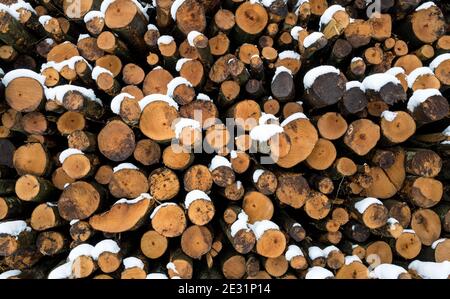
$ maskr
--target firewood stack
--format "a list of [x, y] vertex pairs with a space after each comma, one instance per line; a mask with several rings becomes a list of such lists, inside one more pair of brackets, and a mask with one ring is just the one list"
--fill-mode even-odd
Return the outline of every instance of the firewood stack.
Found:
[[381, 11], [371, 11], [371, 1], [355, 0], [158, 0], [154, 1], [132, 0], [0, 0], [0, 96], [0, 278], [95, 278], [99, 279], [190, 278], [264, 279], [273, 278], [448, 278], [450, 274], [450, 109], [450, 7], [446, 0], [430, 2], [418, 0], [382, 1]]

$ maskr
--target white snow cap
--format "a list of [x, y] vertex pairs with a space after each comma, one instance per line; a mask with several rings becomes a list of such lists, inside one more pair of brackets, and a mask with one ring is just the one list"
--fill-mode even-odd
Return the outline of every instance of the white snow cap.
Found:
[[386, 110], [382, 112], [381, 117], [385, 119], [390, 122], [394, 121], [397, 116], [398, 113], [397, 112], [393, 112]]
[[450, 60], [450, 53], [446, 53], [438, 56], [431, 62], [429, 66], [433, 71], [442, 63], [447, 60]]
[[193, 30], [195, 31], [190, 31], [188, 35], [187, 34], [187, 38], [188, 42], [191, 47], [195, 47], [195, 46], [194, 42], [197, 37], [204, 34], [201, 34], [203, 33]]
[[355, 203], [354, 207], [357, 209], [360, 214], [363, 214], [368, 207], [374, 204], [383, 205], [383, 204], [379, 199], [371, 197], [368, 197], [364, 199]]
[[160, 209], [166, 206], [174, 205], [178, 205], [176, 203], [170, 202], [167, 202], [163, 203], [157, 206], [153, 211], [150, 216], [150, 219], [153, 219], [155, 215], [156, 215], [159, 210]]
[[314, 260], [321, 257], [325, 257], [325, 253], [322, 250], [322, 249], [317, 246], [312, 246], [308, 248], [308, 255], [312, 261], [313, 260]]
[[352, 63], [360, 60], [363, 60], [363, 58], [359, 57], [355, 57], [354, 58], [353, 57], [351, 61]]
[[314, 267], [308, 269], [308, 271], [305, 277], [305, 279], [325, 279], [330, 277], [334, 277], [333, 273], [327, 269], [318, 266], [314, 266]]
[[299, 60], [301, 59], [301, 55], [298, 53], [294, 51], [290, 50], [285, 50], [278, 54], [278, 58], [281, 60], [286, 59], [292, 59]]
[[412, 89], [413, 85], [417, 79], [418, 78], [422, 76], [430, 74], [432, 75], [434, 74], [432, 70], [428, 67], [419, 67], [412, 71], [407, 77], [407, 79], [408, 87]]
[[327, 25], [331, 20], [334, 14], [339, 11], [345, 11], [344, 7], [343, 7], [340, 5], [332, 5], [326, 9], [320, 18], [320, 26], [319, 24], [320, 29], [322, 29], [323, 25]]
[[74, 219], [69, 222], [69, 223], [71, 226], [80, 221], [79, 219]]
[[329, 257], [327, 256], [333, 251], [341, 251], [336, 246], [332, 245], [331, 245], [329, 246], [328, 246], [322, 250], [324, 254], [325, 257]]
[[105, 17], [104, 13], [103, 13], [100, 11], [89, 11], [84, 17], [83, 19], [85, 23], [87, 23], [96, 18], [104, 19]]
[[43, 15], [41, 16], [40, 16], [38, 20], [41, 25], [44, 26], [54, 17], [47, 15]]
[[158, 38], [157, 43], [159, 45], [165, 44], [165, 45], [169, 44], [174, 41], [174, 38], [172, 36], [168, 35], [163, 35]]
[[162, 273], [151, 273], [146, 276], [146, 279], [168, 279], [167, 275], [166, 275]]
[[148, 24], [147, 26], [147, 30], [154, 30], [159, 32], [159, 30], [156, 25], [152, 24]]
[[365, 78], [362, 83], [366, 91], [367, 90], [373, 90], [377, 92], [379, 92], [383, 86], [384, 86], [389, 83], [400, 84], [402, 84], [400, 82], [395, 76], [388, 73], [376, 73]]
[[334, 73], [339, 75], [341, 71], [333, 66], [328, 65], [324, 65], [322, 66], [316, 67], [310, 70], [306, 73], [304, 77], [303, 82], [305, 89], [307, 89], [311, 87], [316, 79], [320, 76], [329, 73]]
[[388, 217], [387, 224], [390, 225], [390, 229], [391, 229], [395, 228], [395, 224], [398, 224], [399, 223], [397, 219], [390, 217], [389, 219]]
[[34, 79], [38, 81], [41, 85], [44, 85], [46, 78], [46, 77], [33, 71], [26, 69], [16, 69], [11, 71], [10, 71], [4, 75], [5, 76], [1, 79], [4, 86], [7, 87], [9, 83], [13, 80], [17, 78], [25, 77]]
[[52, 68], [59, 72], [65, 67], [67, 67], [73, 70], [75, 69], [76, 62], [83, 61], [88, 65], [88, 67], [92, 69], [92, 68], [88, 62], [81, 56], [74, 56], [66, 60], [59, 62], [50, 61], [46, 63], [42, 64], [40, 71], [42, 72], [46, 69], [48, 68]]
[[63, 164], [66, 159], [70, 156], [78, 154], [80, 154], [84, 155], [84, 154], [81, 150], [73, 148], [68, 148], [60, 153], [59, 158], [60, 163]]
[[178, 60], [176, 64], [176, 71], [179, 72], [180, 72], [181, 69], [184, 63], [186, 63], [188, 61], [193, 60], [189, 58], [182, 58]]
[[259, 178], [264, 172], [264, 170], [262, 169], [258, 169], [254, 171], [253, 174], [252, 179], [253, 177], [253, 182], [256, 183], [258, 182]]
[[1, 222], [0, 225], [0, 234], [8, 234], [8, 235], [17, 237], [18, 235], [24, 231], [31, 231], [31, 229], [27, 224], [25, 221], [19, 220], [15, 220], [17, 221], [9, 221]]
[[442, 130], [442, 134], [448, 137], [450, 137], [450, 126], [448, 126], [443, 132]]
[[122, 163], [113, 168], [113, 173], [115, 173], [121, 170], [126, 169], [130, 169], [139, 170], [139, 168], [133, 164], [131, 163]]
[[114, 240], [110, 239], [106, 239], [97, 243], [91, 253], [92, 257], [94, 260], [98, 260], [99, 256], [104, 252], [117, 253], [120, 251], [120, 247], [118, 245]]
[[216, 155], [211, 161], [209, 168], [210, 171], [212, 171], [219, 167], [223, 166], [231, 168], [232, 166], [230, 161], [226, 158], [222, 156], [218, 155]]
[[408, 101], [407, 105], [407, 109], [411, 112], [414, 112], [415, 108], [432, 96], [442, 96], [442, 95], [438, 89], [421, 89], [415, 91]]
[[62, 104], [63, 99], [65, 94], [70, 91], [77, 91], [90, 100], [94, 101], [102, 105], [102, 104], [101, 100], [96, 97], [95, 92], [91, 89], [87, 89], [83, 87], [72, 85], [60, 85], [53, 88], [48, 88], [44, 89], [47, 100], [54, 100], [61, 104]]
[[412, 229], [405, 229], [401, 232], [404, 233], [416, 234], [416, 232]]
[[386, 279], [398, 279], [399, 275], [403, 273], [407, 273], [407, 271], [403, 268], [399, 266], [391, 264], [381, 264], [377, 266], [369, 273], [369, 278]]
[[114, 77], [113, 73], [109, 70], [105, 68], [99, 66], [95, 66], [92, 71], [91, 76], [93, 80], [97, 80], [98, 76], [103, 73], [106, 73]]
[[200, 190], [193, 190], [189, 192], [188, 192], [185, 198], [184, 205], [185, 203], [185, 208], [188, 209], [191, 203], [197, 200], [201, 199], [209, 201], [211, 201], [211, 198], [204, 192]]
[[314, 32], [305, 37], [305, 38], [303, 42], [303, 46], [306, 48], [308, 48], [315, 43], [321, 38], [324, 37], [324, 34], [320, 32]]
[[8, 5], [1, 3], [0, 4], [0, 11], [4, 11], [11, 15], [11, 16], [17, 20], [21, 19], [20, 18], [20, 13], [17, 11], [21, 8], [34, 12], [36, 15], [36, 11], [33, 8], [28, 2], [24, 2], [23, 0], [20, 0], [16, 3], [15, 3]]
[[127, 269], [136, 267], [142, 269], [144, 269], [144, 263], [139, 258], [133, 257], [127, 257], [129, 258], [125, 258], [123, 261], [124, 268]]
[[175, 122], [174, 129], [176, 138], [180, 138], [181, 133], [184, 128], [189, 127], [195, 130], [196, 129], [201, 129], [201, 124], [196, 120], [189, 118], [177, 118]]
[[250, 230], [248, 219], [249, 218], [247, 214], [243, 211], [241, 211], [238, 215], [238, 219], [231, 225], [230, 229], [230, 233], [233, 238], [239, 231], [244, 229], [248, 231]]
[[426, 2], [422, 4], [415, 9], [415, 11], [425, 10], [433, 6], [436, 6], [434, 2], [430, 1]]
[[297, 256], [303, 256], [303, 253], [300, 248], [296, 245], [290, 245], [289, 244], [288, 249], [285, 254], [285, 257], [287, 261], [291, 261], [292, 259], [293, 258]]
[[0, 279], [7, 279], [11, 277], [20, 275], [22, 272], [19, 270], [16, 269], [12, 270], [6, 271], [0, 274]]
[[172, 4], [170, 11], [172, 19], [175, 20], [176, 20], [176, 15], [179, 8], [185, 1], [186, 0], [175, 0]]
[[267, 230], [279, 230], [279, 226], [273, 222], [269, 220], [260, 220], [262, 221], [257, 221], [253, 223], [255, 224], [249, 224], [250, 228], [251, 228], [255, 235], [257, 240], [259, 240]]
[[393, 67], [389, 69], [384, 73], [392, 74], [390, 75], [397, 76], [399, 74], [405, 74], [405, 70], [401, 67]]
[[208, 101], [212, 101], [212, 99], [207, 95], [203, 93], [199, 93], [196, 98], [197, 100]]
[[88, 34], [79, 34], [78, 41], [79, 42], [84, 39], [88, 38], [91, 36]]
[[279, 118], [275, 116], [272, 114], [270, 114], [262, 112], [262, 113], [258, 121], [258, 124], [261, 125], [265, 124], [270, 120], [275, 120], [277, 123]]
[[345, 265], [348, 265], [354, 262], [357, 262], [362, 263], [361, 259], [357, 256], [355, 255], [351, 255], [353, 256], [346, 256], [345, 259]]
[[281, 133], [284, 131], [283, 127], [277, 124], [262, 124], [264, 125], [259, 125], [253, 128], [250, 132], [250, 138], [253, 140], [261, 142], [265, 142], [269, 140], [269, 139], [277, 134]]
[[291, 29], [290, 33], [292, 37], [294, 40], [298, 40], [298, 36], [300, 31], [306, 30], [300, 26], [295, 26]]
[[346, 90], [350, 90], [352, 88], [358, 88], [362, 90], [363, 91], [365, 91], [364, 87], [361, 82], [357, 81], [348, 81], [346, 84]]
[[72, 274], [72, 262], [70, 261], [67, 262], [57, 267], [50, 272], [48, 276], [48, 279], [65, 279], [69, 278]]
[[113, 98], [110, 104], [110, 105], [112, 112], [118, 115], [120, 114], [120, 110], [121, 104], [125, 98], [133, 99], [136, 98], [132, 95], [128, 93], [120, 93]]
[[152, 102], [159, 101], [163, 101], [167, 103], [168, 105], [173, 107], [178, 110], [179, 106], [171, 97], [167, 95], [157, 94], [150, 94], [152, 95], [148, 95], [143, 98], [138, 102], [141, 109], [142, 110], [149, 104]]
[[409, 264], [408, 269], [416, 271], [418, 275], [424, 279], [447, 279], [450, 274], [450, 261], [445, 261], [440, 263], [430, 262], [424, 262], [416, 260]]
[[443, 141], [439, 144], [445, 145], [450, 144], [450, 140], [446, 140], [444, 141]]
[[174, 273], [179, 274], [174, 263], [173, 262], [169, 262], [166, 266], [166, 267], [168, 270], [172, 270]]
[[68, 261], [72, 262], [76, 259], [81, 256], [85, 256], [92, 257], [92, 253], [95, 247], [89, 244], [80, 244], [71, 250], [68, 257]]
[[439, 239], [433, 242], [431, 246], [433, 248], [431, 249], [436, 249], [437, 246], [441, 243], [447, 240], [446, 238], [442, 238], [440, 239]]
[[174, 77], [167, 85], [167, 94], [169, 97], [173, 97], [173, 94], [176, 88], [180, 85], [186, 85], [190, 87], [192, 87], [192, 84], [188, 80], [183, 77]]
[[142, 200], [147, 199], [151, 199], [153, 198], [150, 194], [146, 193], [141, 193], [139, 196], [133, 199], [129, 200], [125, 198], [120, 199], [113, 204], [113, 205], [120, 204], [134, 204]]
[[292, 76], [292, 72], [287, 68], [283, 66], [280, 66], [276, 68], [274, 75], [272, 78], [272, 83], [278, 75], [283, 72], [285, 72]]
[[308, 119], [308, 118], [304, 113], [300, 112], [295, 112], [297, 113], [292, 114], [288, 117], [280, 124], [282, 128], [283, 127], [286, 126], [286, 125], [295, 120], [300, 119]]

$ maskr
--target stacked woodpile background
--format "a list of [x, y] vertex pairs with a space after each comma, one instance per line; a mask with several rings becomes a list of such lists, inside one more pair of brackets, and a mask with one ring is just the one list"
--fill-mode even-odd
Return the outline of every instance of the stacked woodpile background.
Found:
[[[450, 272], [450, 147], [449, 97], [450, 77], [450, 3], [446, 0], [430, 2], [418, 0], [222, 0], [0, 0], [0, 95], [0, 278], [409, 278], [449, 278]], [[228, 126], [226, 120], [235, 120], [236, 127]]]

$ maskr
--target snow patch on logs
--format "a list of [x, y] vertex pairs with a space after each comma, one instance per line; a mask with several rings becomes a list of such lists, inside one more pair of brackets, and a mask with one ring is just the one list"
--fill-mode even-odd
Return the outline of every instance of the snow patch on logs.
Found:
[[325, 257], [325, 255], [321, 248], [320, 248], [316, 246], [312, 246], [308, 248], [308, 255], [311, 260], [314, 260], [320, 257]]
[[176, 268], [175, 264], [171, 262], [169, 262], [166, 266], [166, 267], [168, 270], [172, 270], [174, 273], [179, 274], [179, 273]]
[[59, 72], [65, 67], [67, 67], [73, 70], [75, 69], [75, 66], [77, 62], [83, 61], [92, 69], [90, 65], [87, 60], [86, 60], [81, 56], [74, 56], [66, 60], [59, 62], [50, 61], [46, 63], [42, 64], [40, 71], [43, 72], [45, 69], [52, 68]]
[[405, 269], [399, 266], [391, 264], [381, 264], [377, 266], [369, 273], [369, 278], [386, 279], [398, 279], [399, 275], [407, 272]]
[[168, 35], [163, 35], [158, 38], [157, 43], [159, 45], [167, 45], [173, 42], [174, 40], [174, 38], [172, 36]]
[[386, 73], [378, 73], [366, 77], [363, 81], [362, 83], [366, 91], [367, 90], [372, 90], [376, 92], [380, 91], [382, 87], [389, 83], [400, 84], [401, 84], [399, 80], [393, 75]]
[[324, 37], [323, 33], [319, 32], [314, 32], [305, 37], [305, 38], [303, 42], [303, 46], [306, 48], [308, 48], [315, 43], [321, 38]]
[[324, 279], [332, 277], [334, 277], [333, 273], [327, 269], [318, 266], [314, 266], [314, 267], [308, 269], [308, 271], [305, 277], [305, 279]]
[[283, 127], [277, 124], [262, 124], [264, 125], [259, 125], [253, 128], [250, 132], [250, 138], [253, 140], [261, 142], [265, 142], [269, 140], [269, 139], [277, 134], [284, 132], [284, 131]]
[[92, 257], [94, 260], [98, 260], [99, 257], [102, 253], [107, 252], [116, 254], [116, 253], [120, 252], [120, 248], [117, 243], [114, 240], [110, 239], [106, 239], [97, 243], [94, 247], [91, 253]]
[[319, 23], [320, 31], [323, 27], [323, 26], [328, 24], [332, 19], [332, 18], [336, 12], [341, 11], [345, 11], [345, 8], [340, 5], [332, 5], [326, 9], [320, 18], [320, 25]]
[[389, 122], [390, 122], [394, 121], [397, 116], [398, 113], [386, 110], [382, 112], [381, 117], [385, 119]]
[[165, 202], [167, 203], [163, 203], [157, 206], [153, 211], [150, 216], [150, 219], [153, 219], [155, 215], [156, 215], [160, 208], [161, 209], [163, 207], [173, 205], [177, 205], [176, 203], [170, 202]]
[[195, 31], [190, 31], [188, 35], [187, 36], [187, 40], [189, 44], [191, 47], [195, 47], [195, 43], [194, 42], [197, 37], [204, 34], [201, 34], [203, 33], [193, 30]]
[[15, 269], [7, 271], [6, 271], [0, 274], [0, 279], [8, 279], [8, 278], [20, 275], [22, 272], [22, 271]]
[[79, 34], [78, 40], [77, 41], [79, 42], [84, 39], [88, 38], [91, 36], [88, 34]]
[[262, 169], [258, 169], [254, 171], [253, 174], [252, 178], [254, 183], [257, 183], [259, 179], [259, 178], [264, 172], [264, 170]]
[[400, 222], [396, 219], [391, 217], [389, 219], [388, 217], [387, 224], [389, 225], [390, 229], [392, 229], [396, 227], [394, 226]]
[[16, 220], [14, 221], [9, 221], [1, 222], [0, 225], [0, 234], [5, 234], [16, 237], [20, 235], [20, 233], [21, 233], [25, 231], [29, 232], [32, 230], [31, 229], [24, 220]]
[[188, 80], [183, 77], [175, 77], [177, 78], [173, 78], [167, 85], [167, 94], [169, 97], [173, 97], [173, 94], [176, 88], [180, 85], [186, 85], [190, 87], [192, 87], [192, 84]]
[[196, 120], [188, 118], [179, 118], [175, 120], [174, 130], [175, 132], [175, 136], [177, 139], [180, 138], [181, 132], [182, 134], [183, 129], [189, 127], [195, 130], [195, 129], [199, 129], [201, 128], [201, 124]]
[[121, 93], [119, 94], [113, 98], [110, 104], [111, 111], [116, 114], [118, 115], [120, 114], [120, 110], [121, 104], [125, 98], [127, 98], [134, 99], [135, 97], [128, 93]]
[[170, 11], [172, 19], [176, 21], [176, 15], [179, 8], [185, 1], [186, 0], [175, 0], [172, 4]]
[[442, 95], [438, 89], [421, 89], [415, 91], [408, 101], [407, 105], [407, 109], [411, 112], [414, 112], [415, 108], [432, 96], [442, 96]]
[[357, 256], [355, 255], [351, 255], [353, 256], [346, 256], [345, 259], [345, 265], [349, 265], [354, 262], [357, 262], [362, 263], [361, 259]]
[[188, 62], [186, 61], [190, 61], [193, 59], [187, 58], [182, 58], [178, 60], [176, 64], [176, 71], [179, 72], [180, 72], [181, 69], [184, 63]]
[[432, 249], [436, 249], [437, 246], [441, 243], [447, 240], [446, 238], [443, 238], [439, 239], [433, 242], [431, 246]]
[[204, 192], [200, 190], [193, 190], [186, 194], [184, 204], [186, 209], [188, 209], [191, 203], [197, 200], [201, 199], [209, 201], [211, 201], [211, 198]]
[[289, 244], [288, 249], [285, 254], [285, 257], [288, 262], [289, 262], [295, 257], [299, 256], [303, 256], [303, 253], [300, 248], [296, 245], [290, 245]]
[[447, 60], [450, 60], [450, 53], [446, 53], [438, 56], [431, 62], [429, 66], [433, 71], [442, 63]]
[[65, 279], [69, 278], [72, 274], [72, 262], [69, 261], [57, 267], [50, 272], [48, 276], [48, 279]]
[[359, 57], [354, 57], [353, 59], [352, 57], [351, 63], [353, 63], [357, 61], [361, 61], [359, 60], [363, 61], [363, 58]]
[[278, 117], [277, 117], [272, 114], [270, 114], [262, 112], [261, 116], [258, 121], [259, 125], [263, 125], [267, 123], [269, 120], [273, 120], [277, 122], [278, 122]]
[[22, 0], [20, 0], [16, 3], [14, 3], [9, 5], [1, 3], [0, 4], [0, 11], [2, 11], [6, 12], [10, 15], [15, 19], [19, 21], [20, 21], [20, 13], [17, 11], [22, 8], [32, 12], [36, 15], [36, 12], [32, 6], [29, 3]]
[[399, 74], [404, 74], [405, 72], [405, 70], [401, 67], [394, 67], [392, 68], [391, 68], [384, 73], [386, 73], [391, 75], [396, 76]]
[[276, 68], [274, 75], [272, 79], [272, 83], [280, 73], [285, 72], [289, 74], [291, 76], [292, 76], [292, 72], [287, 68], [283, 66], [280, 66]]
[[412, 89], [413, 85], [417, 79], [418, 78], [422, 76], [430, 74], [432, 75], [434, 74], [432, 70], [428, 67], [419, 67], [412, 71], [407, 77], [407, 79], [408, 87]]
[[154, 198], [149, 194], [147, 193], [143, 193], [134, 199], [130, 200], [129, 200], [125, 198], [120, 199], [113, 204], [113, 205], [120, 204], [124, 204], [122, 203], [129, 204], [134, 204], [142, 200], [146, 199], [150, 199]]
[[291, 29], [290, 33], [293, 39], [298, 41], [298, 36], [301, 31], [306, 30], [300, 26], [295, 26]]
[[319, 76], [324, 75], [328, 73], [334, 73], [339, 75], [341, 71], [333, 66], [328, 65], [324, 65], [322, 66], [316, 67], [310, 70], [306, 73], [304, 77], [303, 82], [305, 89], [309, 89], [314, 83], [314, 82]]
[[446, 279], [450, 274], [450, 261], [445, 261], [440, 263], [432, 262], [424, 262], [416, 260], [409, 264], [408, 269], [413, 270], [421, 277], [424, 279]]
[[167, 103], [168, 105], [173, 107], [178, 110], [179, 109], [179, 105], [173, 100], [173, 98], [167, 95], [157, 94], [153, 94], [146, 96], [140, 100], [138, 102], [141, 109], [142, 110], [149, 104], [152, 102], [159, 101], [163, 101]]
[[443, 132], [442, 130], [442, 134], [445, 136], [450, 137], [450, 126], [448, 126]]
[[240, 230], [244, 230], [248, 231], [251, 229], [248, 222], [249, 217], [248, 216], [244, 211], [241, 211], [238, 215], [238, 219], [231, 225], [230, 230], [230, 234], [233, 238]]
[[91, 21], [96, 18], [103, 19], [105, 18], [105, 16], [103, 12], [99, 11], [89, 11], [84, 17], [83, 19], [84, 23], [87, 23]]
[[81, 256], [85, 256], [92, 257], [92, 253], [95, 247], [89, 244], [80, 244], [71, 250], [68, 256], [68, 261], [72, 262], [76, 259]]
[[322, 250], [324, 254], [325, 257], [328, 257], [331, 252], [336, 251], [341, 251], [336, 246], [332, 245], [331, 245], [329, 246], [328, 246]]
[[47, 15], [43, 15], [41, 16], [40, 16], [38, 20], [41, 25], [43, 26], [47, 25], [47, 23], [54, 17]]
[[299, 60], [301, 59], [301, 55], [298, 53], [294, 51], [290, 50], [286, 50], [278, 54], [278, 58], [281, 60], [286, 59], [292, 59]]
[[74, 219], [69, 222], [69, 223], [71, 226], [80, 221], [79, 219]]
[[415, 11], [425, 10], [433, 6], [437, 6], [436, 5], [434, 2], [430, 1], [427, 1], [429, 2], [426, 2], [422, 4], [415, 9]]
[[98, 76], [103, 73], [106, 73], [114, 77], [112, 72], [109, 70], [105, 68], [99, 66], [95, 66], [93, 70], [92, 71], [91, 76], [93, 80], [97, 81]]
[[160, 32], [159, 31], [159, 30], [156, 25], [152, 24], [148, 24], [147, 26], [147, 30], [152, 30]]
[[362, 83], [358, 81], [350, 81], [346, 83], [346, 90], [349, 90], [353, 88], [358, 88], [362, 90], [363, 91], [365, 91], [364, 87]]
[[212, 99], [207, 95], [203, 93], [199, 93], [196, 97], [197, 100], [208, 101], [212, 101]]
[[412, 229], [404, 229], [402, 233], [406, 233], [415, 234], [417, 233]]
[[283, 127], [289, 124], [289, 123], [298, 119], [308, 119], [308, 118], [304, 113], [300, 112], [295, 112], [297, 113], [292, 114], [283, 121], [280, 125], [282, 127]]
[[128, 257], [123, 260], [123, 264], [125, 269], [128, 269], [136, 267], [142, 269], [144, 269], [144, 263], [139, 258], [133, 257]]
[[230, 161], [226, 158], [222, 156], [218, 155], [216, 155], [211, 161], [209, 168], [210, 171], [212, 171], [219, 167], [221, 167], [223, 166], [231, 168], [232, 166]]
[[72, 85], [62, 85], [52, 88], [48, 88], [44, 90], [47, 100], [54, 100], [61, 104], [66, 93], [72, 91], [76, 91], [80, 92], [83, 96], [102, 105], [102, 104], [101, 100], [96, 97], [95, 93], [92, 89], [88, 89], [83, 87]]
[[371, 197], [368, 197], [364, 199], [355, 203], [354, 206], [357, 211], [361, 214], [363, 214], [369, 206], [374, 205], [374, 204], [383, 205], [383, 204], [379, 199]]
[[146, 276], [146, 279], [168, 279], [167, 275], [166, 275], [162, 273], [151, 273]]
[[81, 150], [73, 148], [68, 148], [60, 153], [59, 158], [60, 163], [63, 164], [65, 160], [69, 157], [73, 155], [79, 154], [84, 155], [84, 154]]
[[117, 166], [113, 168], [113, 173], [115, 173], [119, 171], [124, 169], [128, 169], [139, 170], [139, 168], [133, 164], [131, 163], [122, 163]]
[[17, 69], [7, 72], [2, 79], [2, 83], [6, 88], [10, 82], [17, 78], [23, 78], [21, 77], [31, 78], [37, 81], [42, 85], [44, 85], [46, 78], [46, 77], [31, 70], [25, 69]]
[[267, 230], [280, 230], [279, 226], [275, 223], [269, 220], [260, 220], [262, 221], [257, 221], [253, 223], [255, 224], [249, 224], [249, 225], [251, 229], [254, 233], [256, 237], [257, 240], [259, 240]]

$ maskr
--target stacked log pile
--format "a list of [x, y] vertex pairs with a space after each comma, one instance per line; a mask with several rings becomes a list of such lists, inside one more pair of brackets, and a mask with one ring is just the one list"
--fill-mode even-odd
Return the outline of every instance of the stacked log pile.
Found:
[[0, 0], [0, 278], [93, 278], [97, 279], [192, 278], [262, 279], [271, 278], [450, 278], [450, 92], [450, 8], [447, 1], [396, 0], [381, 1], [345, 0], [157, 0], [153, 1], [133, 0]]

